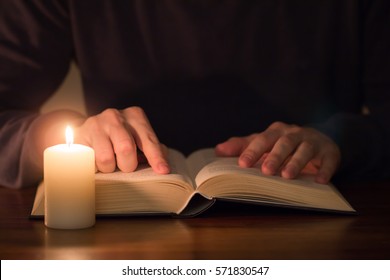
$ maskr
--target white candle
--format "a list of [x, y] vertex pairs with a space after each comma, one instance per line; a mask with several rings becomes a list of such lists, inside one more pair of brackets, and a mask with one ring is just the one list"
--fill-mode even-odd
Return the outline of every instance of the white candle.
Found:
[[44, 152], [44, 174], [45, 196], [45, 225], [50, 228], [67, 229], [75, 229], [91, 227], [95, 224], [95, 159], [94, 150], [89, 147], [77, 144], [73, 144], [73, 133], [71, 129], [67, 127], [66, 134], [66, 138], [67, 144], [56, 145], [48, 148]]

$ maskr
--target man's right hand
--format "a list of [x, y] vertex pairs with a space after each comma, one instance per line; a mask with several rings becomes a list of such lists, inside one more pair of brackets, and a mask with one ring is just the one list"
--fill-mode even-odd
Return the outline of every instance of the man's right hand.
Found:
[[139, 107], [130, 107], [123, 110], [111, 109], [107, 109], [97, 115], [89, 117], [79, 126], [74, 128], [75, 133], [75, 142], [89, 146], [94, 149], [97, 169], [102, 172], [113, 172], [117, 167], [124, 172], [130, 172], [135, 170], [138, 165], [137, 149], [143, 152], [148, 162], [155, 172], [162, 174], [168, 174], [170, 170], [164, 149], [166, 147], [160, 143], [144, 111]]

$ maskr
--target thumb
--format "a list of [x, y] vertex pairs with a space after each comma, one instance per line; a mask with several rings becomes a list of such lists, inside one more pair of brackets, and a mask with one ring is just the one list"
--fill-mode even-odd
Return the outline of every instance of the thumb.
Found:
[[242, 151], [246, 148], [249, 142], [247, 138], [241, 137], [232, 137], [226, 141], [217, 145], [215, 148], [215, 152], [217, 156], [228, 156], [226, 157], [233, 156], [237, 156], [241, 155]]

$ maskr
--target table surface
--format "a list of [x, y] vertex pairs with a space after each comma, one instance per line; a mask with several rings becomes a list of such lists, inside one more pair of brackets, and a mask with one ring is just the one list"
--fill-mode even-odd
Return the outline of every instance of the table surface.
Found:
[[31, 220], [29, 216], [35, 194], [35, 188], [12, 190], [0, 187], [0, 259], [141, 259], [270, 259], [354, 259], [390, 259], [390, 182], [380, 182], [344, 184], [337, 187], [360, 214], [356, 215], [344, 215], [260, 206], [246, 205], [218, 202], [205, 213], [195, 218], [181, 219], [166, 217], [134, 217], [98, 218], [95, 227], [81, 230], [58, 230], [46, 228], [42, 220]]

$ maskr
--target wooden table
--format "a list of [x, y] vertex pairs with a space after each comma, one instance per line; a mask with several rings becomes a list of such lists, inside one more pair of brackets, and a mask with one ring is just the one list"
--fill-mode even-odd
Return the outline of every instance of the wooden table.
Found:
[[35, 188], [20, 190], [11, 190], [0, 187], [0, 259], [7, 259], [226, 259], [384, 259], [390, 259], [390, 182], [373, 182], [369, 183], [344, 184], [338, 187], [352, 205], [359, 211], [359, 215], [353, 216], [254, 206], [218, 203], [210, 210], [199, 217], [188, 219], [178, 219], [166, 217], [99, 218], [93, 228], [82, 230], [55, 230], [46, 228], [41, 220], [30, 220], [29, 215], [35, 193]]

